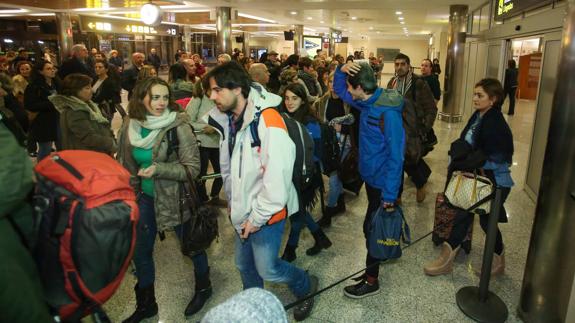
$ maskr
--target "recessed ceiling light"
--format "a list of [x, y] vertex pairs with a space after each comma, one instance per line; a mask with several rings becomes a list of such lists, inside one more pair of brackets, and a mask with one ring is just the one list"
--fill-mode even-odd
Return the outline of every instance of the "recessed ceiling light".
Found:
[[374, 28], [373, 27], [369, 27], [369, 30], [373, 30]]
[[347, 32], [349, 30], [347, 29], [342, 30]]
[[321, 24], [324, 24], [324, 21], [320, 21]]
[[378, 31], [377, 30], [377, 34], [380, 34], [382, 32]]
[[406, 23], [403, 21], [401, 21], [400, 24], [402, 24], [402, 25]]
[[350, 18], [353, 20], [356, 20], [358, 18], [354, 16]]
[[312, 17], [307, 17], [307, 20], [312, 20]]
[[402, 13], [402, 11], [396, 11], [395, 14], [397, 15], [401, 15]]
[[404, 18], [402, 17], [398, 17], [399, 20], [404, 20]]
[[298, 13], [295, 11], [291, 11], [290, 14], [295, 15]]

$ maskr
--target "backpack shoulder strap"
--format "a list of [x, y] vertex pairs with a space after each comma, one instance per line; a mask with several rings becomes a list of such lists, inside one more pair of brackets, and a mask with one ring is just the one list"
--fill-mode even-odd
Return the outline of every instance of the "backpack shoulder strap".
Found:
[[[178, 126], [177, 126], [170, 129], [166, 132], [166, 136], [168, 141], [167, 156], [169, 156], [174, 152], [178, 153], [179, 145], [179, 138], [177, 132], [177, 130]], [[186, 124], [191, 128], [192, 132], [193, 133], [194, 133], [194, 129], [192, 125], [186, 121], [185, 125]]]
[[282, 115], [276, 110], [272, 108], [268, 108], [263, 110], [259, 110], [255, 113], [254, 118], [250, 125], [250, 132], [252, 136], [252, 147], [257, 147], [261, 146], [261, 141], [259, 137], [258, 130], [259, 123], [262, 116], [265, 122], [266, 127], [275, 127], [283, 129], [287, 131], [287, 128], [283, 119]]

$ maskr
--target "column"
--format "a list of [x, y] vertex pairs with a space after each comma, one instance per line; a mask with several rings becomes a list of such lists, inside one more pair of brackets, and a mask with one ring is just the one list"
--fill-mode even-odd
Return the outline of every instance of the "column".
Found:
[[191, 43], [191, 38], [192, 34], [191, 30], [191, 26], [185, 25], [184, 27], [183, 38], [184, 36], [183, 42], [184, 40], [184, 50], [187, 52], [193, 52], [192, 46]]
[[303, 25], [295, 25], [294, 32], [294, 53], [298, 55], [301, 55], [300, 51], [303, 47], [304, 46], [303, 39], [303, 31], [304, 33]]
[[464, 49], [466, 38], [466, 33], [468, 5], [451, 5], [448, 32], [448, 41], [447, 56], [444, 77], [444, 85], [443, 104], [442, 111], [438, 113], [441, 120], [449, 122], [458, 122], [462, 120], [461, 109], [459, 105], [459, 97], [465, 92], [463, 87], [465, 83], [463, 75], [464, 68]]
[[216, 56], [223, 53], [232, 54], [231, 29], [231, 7], [216, 7], [216, 33], [217, 43]]
[[245, 56], [245, 57], [249, 57], [250, 53], [250, 36], [249, 32], [244, 32], [242, 38], [243, 36], [243, 39], [242, 50]]
[[334, 29], [330, 28], [329, 35], [329, 46], [328, 55], [331, 57], [335, 55], [335, 40], [333, 36], [333, 34], [335, 31]]
[[573, 125], [575, 121], [575, 98], [572, 93], [575, 83], [573, 76], [575, 72], [575, 0], [568, 1], [567, 15], [564, 24], [559, 66], [551, 111], [548, 140], [545, 152], [541, 182], [541, 189], [539, 193], [523, 279], [518, 311], [520, 318], [525, 322], [575, 322], [575, 259], [572, 252], [575, 242], [575, 219], [574, 215], [575, 205], [575, 169], [573, 165], [573, 156], [575, 156], [575, 135]]
[[55, 15], [57, 28], [58, 38], [58, 45], [59, 59], [60, 63], [64, 61], [69, 55], [74, 44], [71, 18], [69, 13], [57, 12]]

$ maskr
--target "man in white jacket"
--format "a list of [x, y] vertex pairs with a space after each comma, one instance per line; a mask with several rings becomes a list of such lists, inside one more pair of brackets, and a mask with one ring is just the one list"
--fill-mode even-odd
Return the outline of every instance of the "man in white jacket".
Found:
[[[220, 163], [224, 186], [229, 203], [230, 219], [237, 233], [235, 239], [236, 265], [240, 272], [244, 289], [255, 287], [264, 288], [264, 281], [287, 284], [297, 298], [303, 298], [318, 290], [318, 278], [278, 258], [279, 250], [287, 216], [298, 213], [298, 197], [291, 179], [295, 157], [295, 146], [288, 134], [286, 126], [280, 114], [273, 108], [281, 104], [281, 97], [268, 92], [259, 83], [251, 83], [249, 77], [243, 68], [235, 62], [230, 62], [215, 68], [206, 75], [216, 108], [210, 112], [208, 123], [220, 132]], [[309, 298], [294, 308], [294, 318], [299, 321], [309, 317], [314, 304], [314, 298]], [[257, 129], [260, 144], [253, 145], [257, 139], [252, 137], [250, 124], [259, 118]]]

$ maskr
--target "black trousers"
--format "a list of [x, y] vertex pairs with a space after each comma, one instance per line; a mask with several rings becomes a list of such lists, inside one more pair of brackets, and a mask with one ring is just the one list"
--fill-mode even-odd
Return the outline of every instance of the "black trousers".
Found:
[[[470, 225], [473, 225], [474, 214], [470, 213], [465, 213], [463, 210], [456, 218], [449, 238], [447, 241], [453, 249], [457, 248], [464, 241]], [[509, 188], [502, 188], [503, 200], [498, 221], [501, 222], [507, 222], [506, 211], [503, 205], [509, 194], [511, 189]], [[503, 252], [503, 245], [501, 232], [498, 227], [496, 239], [495, 253], [499, 255]], [[484, 232], [487, 233], [488, 228], [489, 214], [480, 216], [480, 224]]]
[[[206, 176], [208, 167], [208, 162], [210, 162], [215, 173], [220, 173], [219, 154], [219, 148], [214, 148], [200, 147], [200, 176]], [[212, 185], [210, 197], [217, 197], [219, 194], [223, 185], [223, 181], [221, 177], [215, 179]], [[198, 192], [202, 201], [207, 201], [209, 198], [207, 194], [205, 181], [202, 181], [198, 188]]]
[[[404, 163], [404, 172], [409, 176], [416, 187], [418, 189], [422, 188], [427, 182], [431, 174], [431, 169], [422, 157], [417, 164], [411, 165]], [[404, 176], [401, 177], [401, 183], [398, 195], [400, 198], [403, 192], [404, 180]]]
[[[365, 217], [363, 225], [363, 230], [366, 241], [366, 250], [367, 248], [367, 241], [369, 234], [370, 225], [372, 221], [372, 217], [374, 213], [379, 207], [382, 202], [381, 199], [381, 190], [370, 186], [367, 183], [365, 184], [368, 201], [368, 206]], [[370, 267], [366, 270], [366, 274], [371, 277], [378, 277], [379, 273], [379, 265], [375, 264], [381, 260], [371, 256], [368, 251], [366, 259], [366, 267]]]
[[508, 95], [510, 101], [508, 113], [509, 115], [513, 115], [514, 114], [515, 104], [516, 87], [508, 89], [505, 89], [504, 100], [503, 99], [503, 103], [505, 99]]

